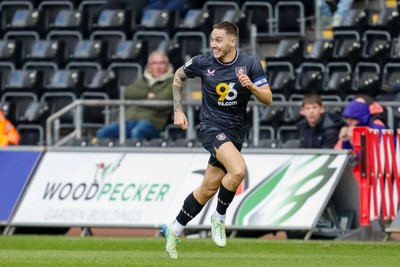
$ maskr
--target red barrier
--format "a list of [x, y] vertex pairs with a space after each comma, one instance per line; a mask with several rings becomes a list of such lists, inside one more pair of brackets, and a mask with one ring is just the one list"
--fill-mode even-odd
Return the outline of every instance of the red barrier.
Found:
[[[400, 205], [400, 181], [398, 164], [400, 159], [399, 154], [400, 128], [394, 137], [392, 130], [382, 130], [380, 137], [379, 131], [363, 127], [355, 127], [353, 134], [353, 153], [358, 159], [358, 164], [353, 168], [353, 173], [357, 181], [360, 188], [360, 226], [366, 226], [370, 225], [371, 219], [371, 214], [373, 220], [383, 219], [385, 221], [390, 221], [395, 218], [397, 210]], [[396, 137], [396, 142], [393, 141]], [[397, 202], [394, 198], [397, 197]]]

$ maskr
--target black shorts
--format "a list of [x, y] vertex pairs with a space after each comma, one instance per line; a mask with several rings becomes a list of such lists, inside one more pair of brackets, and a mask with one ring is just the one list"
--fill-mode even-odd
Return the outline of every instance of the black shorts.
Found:
[[224, 131], [214, 126], [200, 125], [199, 139], [203, 146], [211, 155], [208, 163], [213, 166], [221, 168], [227, 174], [226, 168], [216, 159], [216, 150], [223, 144], [227, 142], [232, 142], [235, 147], [240, 151], [242, 147], [242, 142], [239, 142], [233, 138], [227, 131]]

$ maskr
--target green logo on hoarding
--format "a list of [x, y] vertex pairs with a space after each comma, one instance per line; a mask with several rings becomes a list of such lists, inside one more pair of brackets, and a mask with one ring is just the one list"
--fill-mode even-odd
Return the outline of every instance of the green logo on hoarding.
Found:
[[[279, 226], [297, 212], [309, 198], [321, 189], [332, 176], [336, 169], [328, 166], [335, 160], [335, 156], [315, 155], [304, 161], [298, 160], [296, 156], [281, 166], [278, 167], [276, 171], [267, 177], [251, 192], [243, 199], [235, 215], [234, 219], [235, 225], [260, 224], [260, 220], [268, 220], [264, 225], [273, 226]], [[282, 180], [288, 181], [289, 178], [295, 181], [287, 185], [282, 185]], [[280, 186], [279, 194], [270, 195]], [[270, 206], [268, 205], [274, 200], [274, 205]], [[301, 174], [301, 177], [296, 176]]]

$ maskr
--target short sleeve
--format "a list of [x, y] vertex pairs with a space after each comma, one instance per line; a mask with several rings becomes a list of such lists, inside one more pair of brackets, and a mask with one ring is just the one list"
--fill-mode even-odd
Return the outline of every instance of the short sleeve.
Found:
[[266, 76], [261, 64], [257, 58], [254, 58], [253, 62], [252, 67], [251, 77], [250, 78], [255, 85], [260, 86], [267, 85], [268, 83]]
[[193, 57], [184, 64], [183, 68], [185, 73], [187, 77], [192, 78], [198, 76], [200, 76], [200, 68], [197, 66], [199, 66], [200, 56], [196, 56], [194, 57]]

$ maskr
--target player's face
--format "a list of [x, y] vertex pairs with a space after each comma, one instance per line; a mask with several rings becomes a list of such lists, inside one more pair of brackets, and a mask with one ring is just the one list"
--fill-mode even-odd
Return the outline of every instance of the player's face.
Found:
[[234, 48], [236, 39], [232, 36], [226, 34], [225, 30], [221, 29], [214, 29], [211, 34], [210, 41], [210, 45], [212, 49], [213, 53], [213, 56], [223, 62], [231, 61], [232, 54], [235, 52]]

